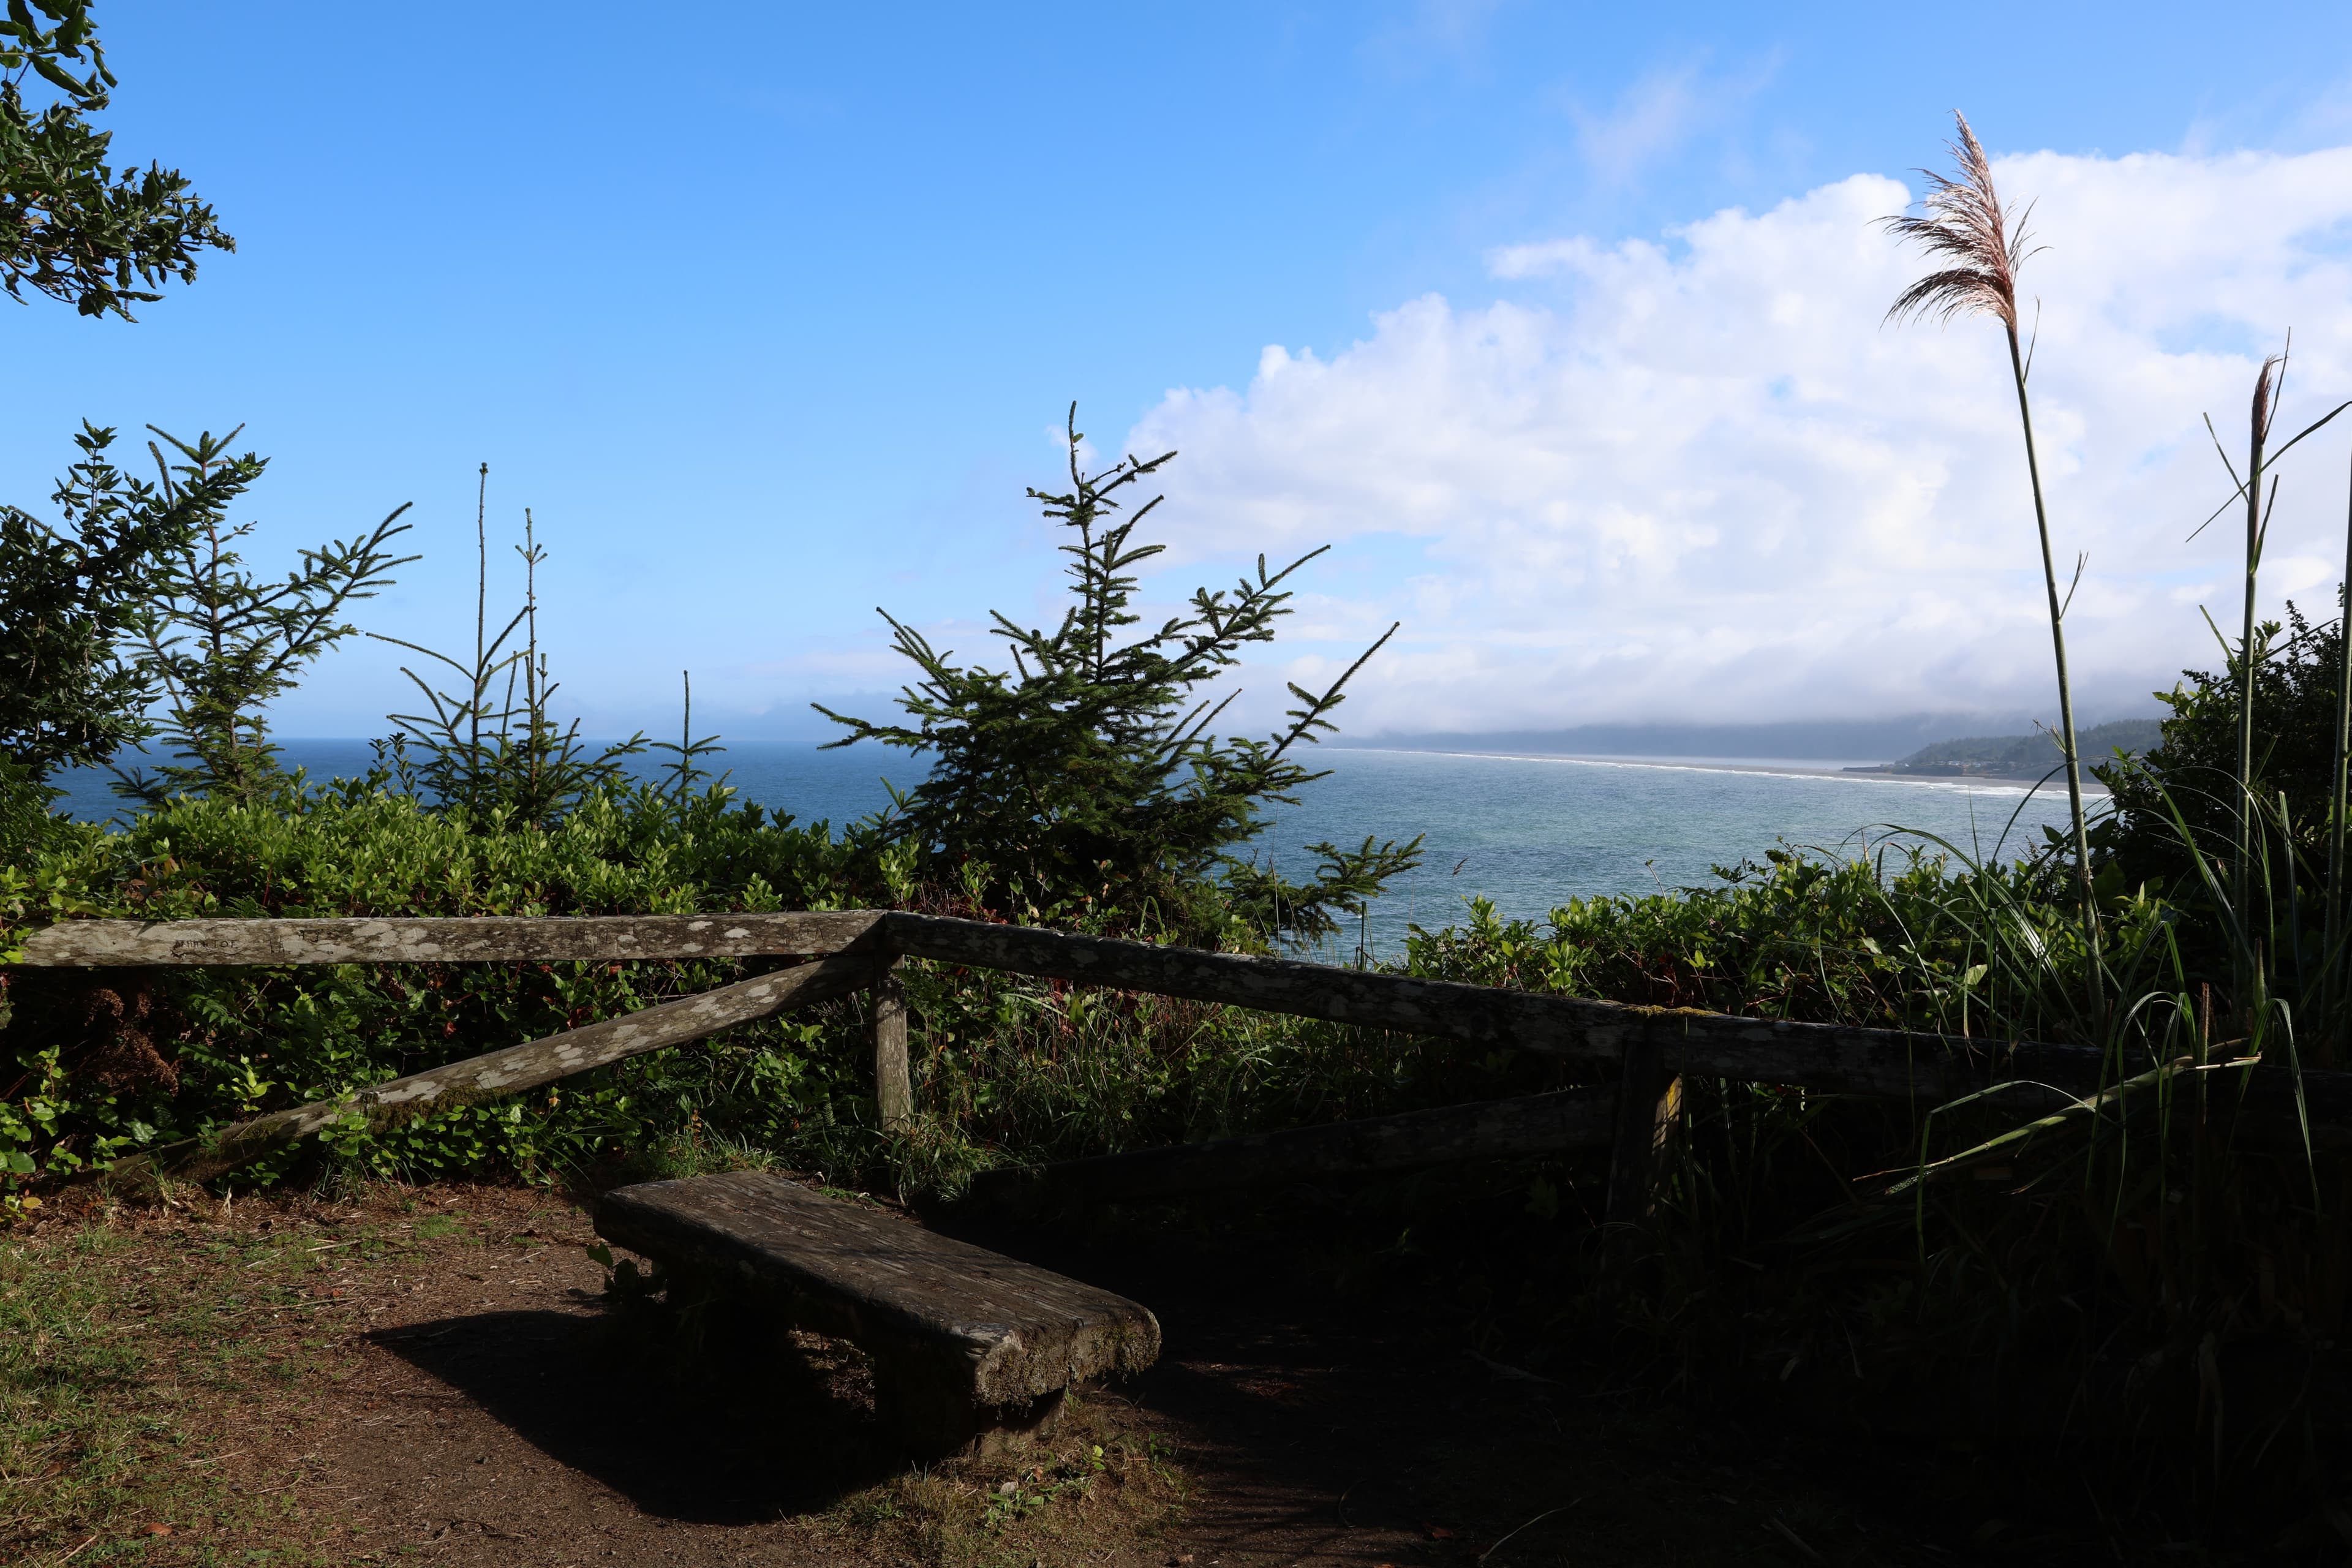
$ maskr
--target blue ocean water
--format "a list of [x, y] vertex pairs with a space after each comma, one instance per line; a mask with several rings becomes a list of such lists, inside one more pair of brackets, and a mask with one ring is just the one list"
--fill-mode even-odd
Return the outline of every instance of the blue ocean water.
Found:
[[[1853, 855], [1901, 830], [1934, 835], [1984, 857], [2021, 849], [2065, 819], [2063, 791], [1977, 780], [1901, 780], [1839, 775], [1835, 763], [1764, 759], [1653, 760], [1504, 756], [1349, 748], [1327, 750], [1310, 759], [1330, 772], [1276, 815], [1257, 850], [1295, 878], [1312, 871], [1307, 844], [1424, 837], [1423, 866], [1393, 883], [1363, 928], [1375, 952], [1395, 952], [1410, 921], [1434, 926], [1455, 920], [1471, 896], [1489, 897], [1506, 915], [1540, 916], [1572, 896], [1646, 892], [1711, 883], [1711, 866], [1761, 857], [1779, 844]], [[887, 804], [884, 777], [908, 789], [922, 777], [920, 760], [868, 745], [825, 752], [805, 743], [738, 742], [715, 761], [747, 798], [804, 821], [845, 825]], [[363, 772], [373, 758], [363, 741], [286, 740], [285, 760], [321, 778]], [[101, 819], [120, 808], [101, 774], [62, 778], [74, 814]]]
[[[899, 752], [887, 752], [870, 745], [849, 752], [826, 752], [806, 743], [736, 742], [703, 765], [722, 773], [747, 797], [772, 810], [787, 811], [800, 823], [829, 822], [837, 829], [887, 805], [885, 774], [907, 788], [921, 780], [925, 768]], [[304, 770], [314, 780], [362, 775], [374, 764], [374, 753], [368, 741], [341, 739], [285, 739], [278, 742], [283, 765]], [[53, 782], [67, 792], [59, 808], [84, 819], [105, 820], [125, 809], [110, 787], [110, 775], [100, 770], [83, 770], [59, 775]], [[635, 758], [637, 772], [648, 777], [661, 774], [664, 759], [657, 753]]]
[[1456, 921], [1472, 897], [1490, 898], [1504, 915], [1539, 917], [1573, 897], [1644, 893], [1718, 883], [1711, 868], [1755, 859], [1780, 845], [1850, 856], [1906, 835], [1930, 834], [1978, 858], [2013, 857], [2068, 818], [2063, 792], [1981, 780], [1903, 780], [1841, 775], [1835, 763], [1752, 759], [1581, 759], [1347, 749], [1328, 751], [1318, 761], [1331, 771], [1280, 815], [1266, 837], [1279, 868], [1298, 879], [1313, 868], [1303, 846], [1321, 839], [1352, 847], [1368, 833], [1383, 839], [1425, 835], [1423, 867], [1396, 881], [1370, 914], [1366, 932], [1376, 953], [1394, 951], [1410, 921], [1433, 927]]

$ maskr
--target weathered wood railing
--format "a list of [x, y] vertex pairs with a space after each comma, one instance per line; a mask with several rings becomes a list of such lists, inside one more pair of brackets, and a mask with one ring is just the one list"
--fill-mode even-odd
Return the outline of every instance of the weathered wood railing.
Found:
[[812, 956], [841, 951], [870, 934], [879, 915], [861, 910], [682, 916], [268, 919], [202, 919], [151, 922], [113, 920], [74, 921], [46, 927], [25, 939], [22, 964], [37, 967], [177, 966], [272, 966], [353, 963], [682, 960], [730, 957]]
[[[1714, 1077], [1910, 1101], [1924, 1108], [2009, 1082], [2021, 1099], [2064, 1103], [2111, 1083], [2115, 1072], [2095, 1048], [2043, 1042], [1973, 1040], [1924, 1033], [1784, 1022], [1560, 997], [1284, 960], [1212, 952], [905, 912], [864, 910], [709, 916], [432, 919], [95, 921], [55, 924], [25, 939], [21, 963], [34, 968], [791, 958], [803, 962], [747, 981], [227, 1128], [202, 1144], [163, 1152], [158, 1162], [192, 1174], [214, 1173], [354, 1113], [378, 1122], [413, 1116], [431, 1105], [511, 1093], [599, 1066], [862, 990], [868, 992], [878, 1107], [886, 1126], [911, 1111], [905, 1013], [891, 967], [906, 957], [1175, 996], [1396, 1032], [1620, 1064], [1631, 1093], [1614, 1115], [1621, 1191], [1631, 1192], [1662, 1105], [1680, 1075]], [[2241, 1135], [2265, 1140], [2352, 1144], [2352, 1075], [2232, 1064], [2212, 1069]]]
[[48, 926], [26, 937], [19, 963], [29, 967], [286, 966], [311, 964], [671, 961], [721, 958], [803, 960], [769, 973], [325, 1100], [267, 1114], [116, 1166], [122, 1176], [160, 1170], [195, 1180], [217, 1174], [350, 1117], [378, 1126], [418, 1116], [431, 1108], [512, 1094], [625, 1058], [698, 1039], [867, 988], [876, 994], [870, 1013], [885, 1120], [901, 1119], [911, 1107], [903, 1015], [889, 972], [894, 960], [878, 935], [878, 910], [675, 916], [131, 921], [76, 921]]

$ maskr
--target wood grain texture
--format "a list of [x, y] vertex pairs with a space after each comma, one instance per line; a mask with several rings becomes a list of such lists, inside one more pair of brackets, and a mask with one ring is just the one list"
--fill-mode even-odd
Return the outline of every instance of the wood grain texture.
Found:
[[874, 963], [863, 953], [839, 954], [393, 1080], [233, 1125], [209, 1138], [171, 1146], [140, 1161], [117, 1162], [117, 1178], [133, 1180], [154, 1172], [203, 1181], [354, 1114], [377, 1126], [401, 1121], [439, 1105], [509, 1095], [646, 1052], [701, 1038], [796, 1007], [845, 995], [871, 983]]
[[1606, 1145], [1612, 1134], [1616, 1090], [1603, 1086], [1495, 1101], [1474, 1103], [1065, 1162], [1033, 1169], [1003, 1168], [982, 1173], [972, 1183], [971, 1196], [982, 1203], [1017, 1203], [1042, 1199], [1120, 1202], [1273, 1183], [1408, 1169], [1454, 1161], [1542, 1153]]
[[616, 961], [817, 955], [839, 951], [869, 935], [879, 917], [876, 910], [715, 915], [650, 916], [193, 920], [149, 922], [119, 920], [63, 921], [35, 932], [25, 940], [23, 964], [41, 967], [153, 965], [284, 965], [328, 963]]
[[873, 989], [870, 1016], [870, 1038], [879, 1125], [887, 1131], [913, 1116], [913, 1102], [908, 1038], [908, 1018], [902, 985], [887, 972]]
[[854, 1342], [877, 1358], [878, 1374], [942, 1384], [973, 1406], [1023, 1407], [1089, 1377], [1141, 1371], [1160, 1353], [1160, 1328], [1150, 1310], [1124, 1298], [939, 1234], [875, 1207], [825, 1195], [774, 1173], [740, 1172], [621, 1188], [598, 1201], [594, 1226], [607, 1239], [670, 1266], [717, 1276], [773, 1302], [796, 1325]]

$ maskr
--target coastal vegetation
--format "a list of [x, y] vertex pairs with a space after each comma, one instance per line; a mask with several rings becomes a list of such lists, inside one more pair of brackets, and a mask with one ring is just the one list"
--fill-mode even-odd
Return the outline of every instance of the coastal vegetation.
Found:
[[[1715, 1079], [1683, 1085], [1656, 1212], [1598, 1246], [1602, 1169], [1580, 1155], [1502, 1163], [1450, 1183], [1370, 1184], [1331, 1205], [1363, 1272], [1502, 1245], [1526, 1262], [1515, 1305], [1476, 1309], [1515, 1368], [1564, 1365], [1597, 1343], [1657, 1396], [1801, 1411], [1824, 1423], [1996, 1442], [2024, 1467], [2065, 1455], [2120, 1542], [2193, 1532], [2314, 1546], [2344, 1528], [2351, 1165], [2327, 1147], [2240, 1148], [2197, 1113], [2221, 1062], [2326, 1068], [2352, 1052], [2343, 881], [2351, 683], [2341, 625], [2257, 626], [2171, 695], [2157, 744], [2098, 766], [2116, 809], [2099, 817], [2081, 795], [2056, 558], [2037, 486], [2035, 504], [2060, 690], [2070, 830], [2007, 857], [1894, 833], [1849, 856], [1763, 845], [1698, 889], [1563, 900], [1539, 921], [1474, 904], [1457, 924], [1417, 928], [1392, 966], [1413, 975], [1659, 1006], [2097, 1047], [2110, 1066], [2105, 1091], [2054, 1111], [1995, 1092], [1936, 1111]], [[0, 954], [32, 927], [84, 917], [673, 913], [887, 906], [1248, 952], [1320, 952], [1419, 854], [1416, 843], [1318, 844], [1315, 872], [1294, 881], [1250, 853], [1270, 810], [1318, 777], [1305, 759], [1380, 643], [1263, 738], [1231, 735], [1214, 683], [1276, 635], [1307, 556], [1192, 598], [1155, 628], [1138, 618], [1142, 485], [1170, 456], [1085, 469], [1073, 410], [1067, 488], [1031, 492], [1065, 542], [1068, 608], [1050, 631], [996, 616], [1000, 659], [965, 664], [891, 620], [913, 676], [891, 721], [841, 717], [846, 743], [873, 742], [929, 759], [925, 782], [870, 820], [810, 824], [737, 800], [687, 715], [667, 778], [647, 783], [619, 765], [646, 743], [585, 744], [538, 648], [535, 588], [499, 633], [485, 609], [471, 658], [412, 647], [436, 674], [363, 776], [317, 781], [282, 767], [266, 712], [397, 568], [398, 520], [307, 553], [278, 581], [247, 574], [224, 511], [264, 470], [213, 437], [154, 446], [152, 479], [111, 467], [111, 432], [85, 428], [50, 521], [0, 511]], [[917, 1114], [886, 1129], [872, 1109], [860, 998], [599, 1069], [522, 1098], [455, 1105], [394, 1126], [342, 1128], [218, 1179], [219, 1192], [456, 1178], [594, 1187], [625, 1177], [775, 1163], [919, 1204], [952, 1204], [976, 1170], [1558, 1088], [1606, 1069], [1183, 1001], [910, 965]], [[745, 963], [718, 962], [0, 973], [0, 1213], [21, 1218], [115, 1160], [209, 1128], [740, 978]], [[1901, 229], [1954, 261], [1897, 301], [1903, 310], [1990, 310], [2004, 326], [2032, 462], [2013, 274], [2026, 254], [1964, 121], [1958, 170]], [[121, 252], [100, 286], [20, 237], [25, 281], [88, 312], [149, 297], [122, 282], [224, 240], [173, 176], [156, 186], [67, 182]], [[119, 828], [55, 816], [50, 775], [161, 737], [173, 761], [121, 784], [136, 809]], [[54, 1391], [23, 1356], [0, 1362], [0, 1473], [46, 1467]], [[0, 69], [95, 56], [83, 6], [46, 5], [0, 31]], [[2248, 605], [2258, 575], [2276, 383], [2265, 364], [2231, 500], [2246, 505]], [[64, 120], [0, 99], [0, 123], [97, 159], [76, 115], [104, 107], [99, 75], [67, 76]]]
[[[2226, 1511], [2253, 1494], [2245, 1468], [2314, 1409], [2302, 1395], [2215, 1434], [2205, 1414], [2206, 1362], [2299, 1345], [2318, 1368], [2343, 1308], [2330, 1262], [2336, 1159], [2216, 1148], [2124, 1115], [2042, 1124], [1993, 1099], [1933, 1116], [1755, 1086], [1686, 1084], [1664, 1196], [1636, 1256], [1557, 1280], [1557, 1303], [1511, 1352], [1541, 1364], [1548, 1338], [1596, 1328], [1727, 1399], [1769, 1388], [1866, 1415], [1969, 1397], [2000, 1430], [2139, 1432], [2132, 1463], [2189, 1479], [2203, 1506]], [[1199, 727], [1197, 701], [1118, 732], [931, 656], [946, 680], [910, 693], [903, 735], [959, 725], [978, 809], [961, 817], [946, 788], [858, 824], [804, 824], [735, 800], [688, 727], [667, 781], [574, 772], [561, 799], [546, 794], [547, 746], [573, 733], [540, 700], [479, 738], [463, 725], [388, 742], [371, 774], [325, 783], [281, 773], [177, 790], [116, 829], [41, 816], [13, 843], [4, 875], [11, 930], [74, 916], [656, 913], [886, 905], [1265, 952], [1322, 940], [1413, 847], [1327, 847], [1320, 875], [1288, 883], [1246, 856], [1267, 785], [1302, 786], [1282, 742], [1342, 694], [1299, 692], [1290, 731], [1231, 750], [1213, 800], [1135, 760]], [[378, 1131], [341, 1130], [223, 1178], [225, 1186], [482, 1177], [572, 1184], [769, 1162], [926, 1202], [952, 1200], [977, 1169], [1561, 1088], [1606, 1070], [1192, 1003], [909, 966], [918, 1115], [889, 1130], [875, 1120], [859, 998], [624, 1063], [520, 1099], [465, 1105]], [[2261, 1020], [2233, 1005], [2231, 905], [2195, 871], [2142, 879], [2132, 869], [2179, 839], [2173, 781], [2235, 731], [2229, 674], [2190, 678], [2153, 758], [2108, 770], [2126, 810], [2096, 826], [2104, 970], [2083, 942], [2063, 837], [2019, 860], [1973, 863], [1955, 847], [1894, 838], [1844, 858], [1775, 847], [1697, 890], [1569, 900], [1540, 921], [1475, 905], [1456, 925], [1416, 930], [1394, 967], [1430, 978], [1751, 1016], [2101, 1043], [2128, 1081], [2155, 1061], [2237, 1054]], [[0, 1110], [9, 1204], [22, 1213], [74, 1174], [206, 1128], [709, 987], [747, 973], [736, 963], [10, 973], [12, 1084]], [[1570, 1156], [1520, 1164], [1507, 1179], [1515, 1243], [1570, 1256], [1599, 1211], [1601, 1170]], [[2324, 714], [2335, 644], [2315, 632], [2269, 647], [2256, 701], [2283, 742]], [[2301, 1048], [2325, 1061], [2334, 1016], [2305, 1003], [2328, 966], [2271, 941], [2262, 978], [2294, 1006]], [[1075, 525], [1078, 563], [1062, 648], [1125, 611], [1122, 576]], [[2325, 835], [2278, 837], [2263, 818], [2282, 879], [2262, 886], [2283, 918], [2324, 892]], [[2291, 801], [2326, 800], [2326, 757], [2283, 744], [2259, 759]], [[1056, 785], [1076, 761], [1106, 783], [1025, 816], [1000, 803]], [[1428, 1236], [1430, 1201], [1374, 1186], [1368, 1213]], [[2003, 1186], [1932, 1178], [1901, 1193], [1883, 1175], [2000, 1170]], [[2090, 975], [2133, 1005], [2090, 1017], [2080, 1001]], [[2304, 1496], [2318, 1477], [2303, 1460], [2260, 1481]], [[1199, 838], [1129, 827], [1209, 817]], [[968, 713], [1016, 742], [990, 750]], [[1132, 689], [1095, 711], [1136, 713]]]

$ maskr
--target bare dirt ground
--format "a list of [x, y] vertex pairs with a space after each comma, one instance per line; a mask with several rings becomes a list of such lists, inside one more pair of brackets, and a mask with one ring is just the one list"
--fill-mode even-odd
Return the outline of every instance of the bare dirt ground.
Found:
[[1164, 1360], [1132, 1384], [1089, 1393], [1050, 1444], [1024, 1456], [912, 1470], [878, 1441], [856, 1352], [807, 1337], [780, 1338], [766, 1354], [689, 1354], [677, 1322], [607, 1301], [585, 1212], [560, 1194], [520, 1188], [381, 1188], [345, 1200], [187, 1197], [161, 1214], [89, 1204], [0, 1234], [0, 1333], [19, 1335], [0, 1443], [0, 1562], [295, 1563], [1112, 1565], [1116, 1568], [1530, 1568], [1538, 1563], [1915, 1563], [2071, 1558], [2084, 1542], [2011, 1523], [1970, 1501], [1966, 1458], [1865, 1451], [1827, 1456], [1633, 1395], [1601, 1366], [1547, 1379], [1474, 1354], [1410, 1296], [1297, 1284], [1269, 1253], [1192, 1248], [1165, 1235], [1103, 1243], [1071, 1229], [987, 1234], [981, 1239], [1141, 1300], [1163, 1320]]

